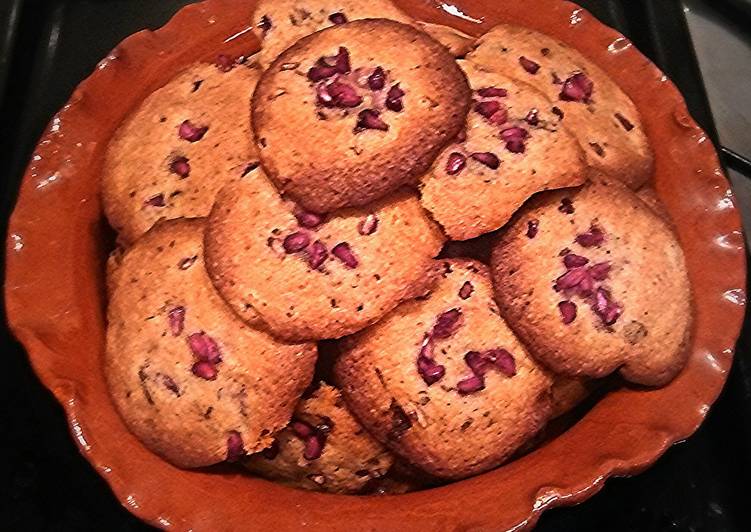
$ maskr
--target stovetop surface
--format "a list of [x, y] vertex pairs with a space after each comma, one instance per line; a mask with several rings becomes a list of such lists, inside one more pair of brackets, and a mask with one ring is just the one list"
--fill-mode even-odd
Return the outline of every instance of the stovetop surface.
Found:
[[[610, 479], [601, 492], [580, 506], [553, 510], [544, 514], [537, 529], [543, 531], [751, 531], [751, 517], [747, 508], [748, 482], [751, 478], [751, 367], [747, 324], [738, 345], [737, 356], [725, 390], [697, 434], [670, 449], [650, 470], [632, 479]], [[3, 234], [23, 170], [35, 143], [54, 112], [64, 104], [73, 89], [120, 40], [139, 29], [158, 27], [189, 0], [3, 0], [0, 6], [0, 156], [2, 170]], [[69, 435], [62, 409], [33, 374], [23, 349], [3, 330], [0, 337], [3, 346], [2, 439], [0, 458], [0, 505], [4, 523], [0, 528], [11, 530], [144, 530], [149, 529], [119, 505], [106, 484], [78, 453]], [[685, 95], [693, 115], [714, 140], [718, 139], [681, 4], [678, 0], [592, 0], [579, 2], [597, 17], [626, 34], [675, 81]], [[751, 155], [727, 153], [723, 161], [736, 171], [736, 179], [751, 180], [751, 167], [742, 159]], [[751, 1], [730, 0], [728, 11], [742, 18]], [[751, 203], [740, 206], [751, 215]]]

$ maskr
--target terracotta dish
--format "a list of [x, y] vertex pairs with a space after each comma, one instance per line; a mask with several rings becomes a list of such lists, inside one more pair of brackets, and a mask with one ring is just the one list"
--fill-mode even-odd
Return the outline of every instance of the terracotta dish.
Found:
[[686, 256], [696, 304], [696, 317], [689, 365], [668, 387], [655, 390], [622, 388], [605, 396], [574, 426], [536, 450], [490, 473], [435, 489], [395, 496], [354, 497], [297, 491], [230, 470], [192, 471], [178, 470], [145, 449], [125, 428], [111, 402], [100, 367], [104, 344], [104, 261], [112, 245], [99, 200], [99, 176], [105, 147], [118, 124], [140, 100], [193, 60], [215, 58], [218, 52], [251, 54], [260, 45], [251, 32], [253, 1], [209, 0], [183, 8], [163, 29], [139, 32], [120, 44], [74, 92], [69, 102], [54, 118], [33, 154], [9, 228], [5, 295], [11, 328], [27, 349], [36, 372], [65, 408], [72, 434], [83, 455], [110, 484], [117, 498], [133, 513], [156, 526], [178, 530], [236, 530], [240, 529], [311, 530], [370, 530], [418, 530], [517, 529], [531, 527], [546, 508], [579, 503], [597, 492], [609, 476], [636, 474], [649, 466], [672, 444], [695, 432], [725, 383], [745, 308], [745, 253], [738, 210], [711, 142], [693, 121], [677, 88], [625, 38], [573, 4], [562, 0], [537, 0], [533, 9], [524, 1], [456, 0], [456, 6], [420, 0], [396, 1], [407, 13], [422, 21], [448, 25], [476, 37], [501, 22], [511, 22], [551, 34], [591, 57], [624, 88], [640, 109], [656, 155], [655, 187], [676, 225]]

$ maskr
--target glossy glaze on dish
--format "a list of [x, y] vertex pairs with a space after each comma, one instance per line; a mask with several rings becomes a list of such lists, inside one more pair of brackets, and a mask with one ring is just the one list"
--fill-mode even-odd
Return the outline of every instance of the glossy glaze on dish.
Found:
[[[671, 444], [693, 433], [722, 389], [745, 307], [745, 257], [738, 213], [711, 143], [690, 117], [677, 88], [626, 40], [573, 4], [558, 0], [539, 0], [537, 9], [529, 10], [525, 2], [460, 1], [448, 11], [437, 4], [414, 0], [396, 2], [410, 15], [427, 22], [447, 24], [474, 36], [501, 22], [512, 22], [551, 34], [584, 52], [620, 84], [643, 112], [646, 129], [656, 151], [655, 187], [674, 221], [685, 253], [697, 309], [690, 361], [685, 371], [666, 388], [655, 390], [621, 389], [605, 397], [574, 427], [537, 450], [495, 471], [441, 488], [389, 498], [337, 496], [299, 492], [237, 473], [223, 474], [178, 470], [144, 449], [126, 429], [110, 402], [99, 365], [104, 343], [104, 262], [107, 246], [98, 193], [103, 150], [118, 124], [144, 97], [189, 63], [224, 52], [251, 53], [259, 45], [248, 30], [254, 2], [211, 0], [184, 8], [164, 29], [136, 34], [120, 45], [74, 93], [69, 103], [55, 118], [38, 146], [25, 178], [8, 233], [6, 295], [8, 314], [14, 332], [27, 348], [36, 372], [66, 409], [73, 435], [85, 456], [106, 479], [126, 508], [155, 525], [176, 530], [230, 528], [347, 530], [354, 519], [362, 529], [437, 530], [531, 527], [545, 508], [582, 501], [600, 489], [606, 477], [638, 473], [652, 463]], [[201, 504], [195, 504], [193, 494], [201, 492]], [[654, 409], [655, 404], [673, 405], [670, 409]]]

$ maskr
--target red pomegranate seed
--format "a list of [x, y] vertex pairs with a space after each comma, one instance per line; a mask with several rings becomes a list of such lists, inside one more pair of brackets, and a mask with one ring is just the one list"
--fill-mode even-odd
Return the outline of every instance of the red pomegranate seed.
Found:
[[431, 359], [423, 356], [418, 357], [417, 364], [418, 372], [428, 387], [438, 382], [445, 376], [445, 366], [437, 364]]
[[160, 193], [153, 196], [145, 200], [144, 204], [148, 206], [157, 207], [163, 207], [166, 205], [165, 202], [164, 194]]
[[385, 72], [382, 67], [378, 66], [367, 78], [367, 84], [370, 89], [376, 91], [382, 90], [385, 85]]
[[609, 326], [614, 324], [620, 316], [622, 311], [620, 307], [616, 303], [612, 301], [609, 292], [603, 288], [598, 288], [594, 296], [593, 309], [604, 324]]
[[519, 127], [512, 127], [501, 131], [500, 136], [506, 143], [506, 149], [513, 153], [523, 153], [525, 150], [525, 140], [529, 135], [526, 129]]
[[320, 84], [316, 86], [316, 100], [318, 104], [327, 107], [334, 107], [334, 99], [328, 89], [328, 86], [324, 84]]
[[588, 102], [592, 96], [594, 85], [590, 78], [588, 78], [583, 72], [578, 72], [566, 80], [563, 85], [560, 95], [561, 100], [567, 101], [584, 102]]
[[517, 371], [514, 357], [505, 349], [492, 349], [483, 353], [483, 357], [490, 361], [499, 372], [508, 377], [513, 377]]
[[351, 249], [350, 245], [345, 242], [336, 245], [332, 250], [332, 254], [338, 259], [346, 266], [351, 269], [353, 269], [357, 267], [359, 263], [357, 259]]
[[204, 361], [198, 361], [192, 366], [191, 370], [194, 375], [205, 380], [215, 380], [218, 374], [216, 366], [210, 362]]
[[589, 297], [594, 289], [594, 280], [588, 270], [584, 276], [581, 281], [575, 288], [575, 292], [579, 295], [584, 298]]
[[563, 323], [567, 325], [571, 323], [576, 319], [577, 313], [577, 307], [575, 303], [571, 301], [561, 301], [558, 305], [559, 310]]
[[537, 74], [540, 68], [539, 64], [523, 56], [519, 57], [519, 62], [524, 69], [524, 70], [533, 75]]
[[420, 350], [419, 358], [427, 358], [432, 360], [434, 357], [434, 344], [433, 339], [430, 334], [426, 334], [424, 338], [423, 343]]
[[455, 175], [461, 172], [465, 168], [466, 164], [466, 158], [463, 154], [456, 152], [452, 152], [449, 156], [447, 160], [446, 167], [446, 173], [450, 175]]
[[190, 120], [185, 120], [179, 125], [178, 132], [179, 138], [191, 142], [196, 142], [201, 140], [209, 129], [208, 126], [197, 126], [190, 122]]
[[275, 439], [269, 447], [261, 451], [263, 457], [268, 460], [274, 460], [278, 456], [279, 452], [279, 442]]
[[468, 299], [472, 295], [474, 288], [470, 281], [466, 281], [462, 286], [458, 294], [461, 299], [464, 300]]
[[578, 235], [575, 240], [580, 246], [587, 248], [595, 247], [600, 245], [605, 241], [605, 236], [601, 229], [595, 226], [591, 226], [588, 232]]
[[325, 444], [325, 437], [321, 434], [314, 434], [305, 440], [303, 455], [304, 459], [311, 461], [320, 458]]
[[225, 73], [230, 71], [234, 68], [235, 64], [235, 59], [225, 54], [219, 54], [216, 59], [215, 63], [217, 67], [220, 71]]
[[377, 230], [379, 221], [377, 216], [373, 213], [370, 213], [362, 220], [358, 223], [358, 234], [365, 236], [371, 235]]
[[485, 87], [477, 91], [478, 95], [482, 97], [505, 97], [508, 95], [508, 91], [506, 89], [494, 87]]
[[497, 169], [500, 165], [500, 161], [498, 157], [494, 154], [490, 152], [479, 152], [471, 154], [471, 157], [486, 166], [492, 169]]
[[385, 104], [388, 109], [395, 112], [401, 112], [403, 109], [403, 103], [402, 99], [405, 94], [405, 92], [400, 88], [399, 83], [395, 83], [388, 91], [386, 100]]
[[220, 363], [222, 361], [220, 349], [216, 341], [210, 336], [204, 332], [197, 333], [194, 333], [188, 336], [187, 341], [192, 354], [200, 361], [208, 362], [212, 364]]
[[327, 66], [316, 64], [308, 70], [307, 75], [308, 79], [314, 82], [323, 81], [321, 80], [327, 79], [333, 76], [337, 73], [336, 67], [332, 66]]
[[594, 265], [589, 268], [589, 273], [593, 279], [599, 281], [603, 281], [607, 279], [609, 275], [611, 268], [611, 262], [603, 262]]
[[615, 114], [616, 119], [620, 122], [623, 128], [628, 132], [632, 131], [635, 127], [633, 123], [629, 121], [626, 117], [619, 113]]
[[558, 288], [564, 290], [569, 290], [577, 287], [588, 275], [586, 268], [574, 268], [569, 270], [558, 278], [555, 283]]
[[380, 112], [372, 109], [365, 109], [358, 114], [358, 118], [356, 126], [354, 130], [357, 133], [367, 129], [371, 129], [383, 131], [387, 131], [389, 127], [380, 117]]
[[347, 22], [347, 18], [344, 14], [340, 12], [338, 12], [331, 14], [328, 18], [334, 25], [340, 25], [345, 23]]
[[185, 178], [189, 176], [191, 170], [188, 158], [183, 156], [178, 156], [172, 160], [169, 166], [170, 171], [175, 174], [181, 177], [181, 178]]
[[483, 378], [476, 375], [466, 378], [458, 383], [457, 386], [458, 393], [461, 395], [468, 395], [483, 390], [485, 386]]
[[571, 253], [569, 253], [563, 257], [563, 262], [567, 269], [571, 269], [580, 267], [584, 266], [589, 263], [589, 259], [585, 257]]
[[313, 229], [319, 226], [323, 223], [324, 217], [318, 214], [306, 211], [297, 206], [296, 206], [293, 213], [298, 222], [300, 226], [311, 229]]
[[572, 200], [569, 198], [563, 198], [558, 208], [559, 211], [565, 214], [573, 214], [575, 211]]
[[303, 421], [296, 420], [291, 422], [290, 427], [292, 429], [296, 436], [302, 439], [306, 439], [310, 437], [314, 434], [314, 428], [309, 424]]
[[290, 254], [300, 252], [307, 248], [310, 243], [310, 239], [307, 233], [297, 231], [291, 234], [286, 237], [283, 242], [283, 247], [286, 253]]
[[492, 114], [488, 119], [492, 124], [500, 126], [508, 122], [508, 110], [505, 105], [501, 104], [499, 110]]
[[307, 251], [308, 257], [308, 264], [311, 269], [316, 270], [322, 266], [328, 257], [328, 251], [325, 245], [320, 241], [315, 241]]
[[235, 431], [231, 431], [228, 436], [227, 441], [227, 456], [226, 460], [229, 462], [236, 462], [246, 455], [242, 438], [239, 432]]
[[489, 362], [480, 352], [475, 351], [471, 351], [466, 353], [464, 359], [466, 364], [472, 371], [476, 376], [483, 376], [487, 372], [488, 368]]
[[525, 118], [525, 121], [532, 126], [538, 126], [540, 122], [539, 117], [539, 110], [537, 109], [531, 109]]
[[[346, 108], [351, 108], [356, 107], [362, 103], [363, 99], [357, 93], [354, 87], [347, 84], [336, 81], [334, 81], [324, 86], [324, 87], [330, 98], [329, 103], [324, 105]], [[321, 100], [323, 91], [318, 91], [319, 102], [323, 103]]]
[[348, 50], [344, 47], [340, 47], [336, 56], [334, 56], [334, 65], [338, 73], [343, 74], [347, 74], [351, 71], [350, 58]]
[[528, 221], [526, 236], [530, 239], [535, 238], [538, 233], [539, 227], [539, 220], [535, 219]]
[[477, 113], [488, 119], [501, 109], [501, 105], [500, 102], [493, 100], [487, 101], [481, 101], [476, 103], [474, 108]]
[[184, 328], [184, 322], [186, 310], [183, 306], [179, 306], [172, 308], [168, 314], [168, 320], [171, 333], [175, 336], [179, 336], [182, 332]]
[[460, 328], [461, 324], [462, 313], [460, 309], [455, 308], [445, 312], [438, 316], [432, 330], [432, 338], [444, 339], [451, 336]]

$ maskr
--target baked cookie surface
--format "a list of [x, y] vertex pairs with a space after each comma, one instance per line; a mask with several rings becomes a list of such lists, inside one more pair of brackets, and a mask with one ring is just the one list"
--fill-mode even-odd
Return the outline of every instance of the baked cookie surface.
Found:
[[250, 129], [248, 102], [261, 71], [243, 64], [230, 63], [202, 63], [191, 66], [145, 99], [135, 112], [121, 125], [108, 147], [102, 172], [102, 195], [105, 212], [112, 226], [119, 234], [119, 241], [127, 246], [159, 220], [208, 215], [216, 193], [229, 178], [241, 175], [249, 165], [257, 164], [258, 157], [253, 144], [249, 139]]
[[414, 27], [384, 19], [366, 19], [331, 27], [304, 38], [280, 55], [262, 76], [252, 99], [252, 117], [255, 139], [264, 169], [280, 191], [286, 193], [308, 210], [321, 213], [349, 206], [361, 206], [392, 192], [404, 184], [412, 183], [428, 169], [439, 152], [462, 128], [466, 118], [470, 94], [466, 78], [450, 54], [442, 45]]
[[637, 189], [650, 178], [653, 170], [653, 154], [634, 103], [608, 75], [578, 51], [546, 35], [526, 28], [509, 25], [498, 25], [481, 37], [475, 50], [466, 56], [468, 60], [531, 84], [555, 102], [563, 118], [563, 124], [576, 135], [586, 155], [590, 166], [624, 182], [632, 189]]
[[465, 61], [460, 61], [473, 89], [475, 102], [468, 116], [465, 134], [444, 149], [431, 170], [422, 178], [420, 186], [421, 201], [452, 240], [467, 240], [497, 229], [504, 225], [529, 197], [538, 191], [575, 186], [583, 183], [587, 174], [585, 158], [574, 136], [561, 125], [561, 119], [552, 109], [555, 105], [543, 94], [531, 86]]
[[244, 464], [250, 471], [266, 478], [279, 481], [293, 487], [337, 493], [359, 493], [373, 481], [382, 477], [387, 473], [393, 462], [393, 455], [367, 433], [347, 410], [338, 390], [323, 383], [311, 396], [301, 401], [289, 426], [276, 435], [275, 443], [269, 448], [258, 454], [248, 457]]
[[670, 381], [684, 366], [692, 319], [690, 287], [682, 250], [669, 226], [633, 193], [618, 182], [598, 178], [577, 191], [551, 192], [527, 205], [498, 239], [491, 260], [496, 299], [508, 323], [527, 344], [534, 355], [554, 372], [565, 375], [599, 378], [618, 371], [628, 380], [642, 385], [663, 385]]
[[130, 430], [150, 449], [177, 466], [189, 468], [209, 465], [263, 449], [272, 442], [273, 433], [287, 425], [298, 399], [311, 380], [316, 356], [315, 344], [287, 345], [244, 325], [216, 294], [204, 270], [202, 252], [203, 219], [163, 221], [153, 228], [124, 253], [108, 281], [110, 295], [105, 363], [105, 373], [114, 403]]
[[261, 0], [257, 5], [253, 18], [257, 32], [262, 42], [258, 60], [264, 68], [271, 64], [281, 53], [300, 39], [310, 34], [331, 26], [362, 19], [383, 18], [409, 24], [413, 20], [401, 11], [389, 0]]
[[502, 463], [542, 428], [549, 418], [551, 378], [530, 356], [502, 319], [492, 298], [492, 288], [487, 267], [478, 262], [465, 260], [443, 260], [444, 274], [429, 296], [404, 303], [375, 325], [345, 340], [342, 354], [335, 367], [335, 376], [347, 404], [368, 431], [402, 457], [430, 474], [445, 478], [460, 478], [485, 471]]
[[274, 335], [291, 340], [337, 338], [354, 332], [377, 320], [403, 300], [417, 295], [431, 279], [432, 258], [440, 252], [445, 237], [426, 215], [414, 194], [400, 191], [365, 208], [340, 210], [324, 218], [301, 210], [294, 203], [283, 200], [259, 168], [241, 180], [229, 184], [218, 194], [205, 237], [208, 271], [219, 292], [241, 316], [250, 311], [258, 315]]

